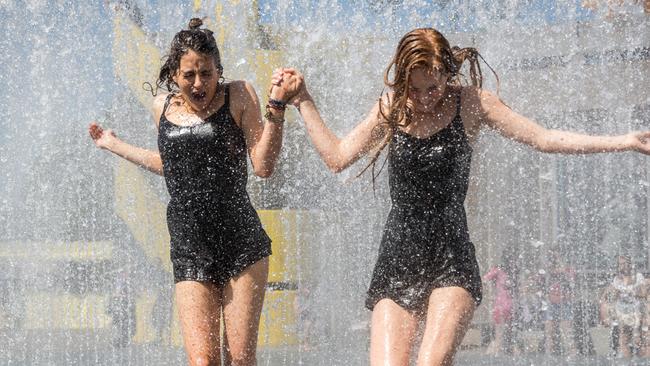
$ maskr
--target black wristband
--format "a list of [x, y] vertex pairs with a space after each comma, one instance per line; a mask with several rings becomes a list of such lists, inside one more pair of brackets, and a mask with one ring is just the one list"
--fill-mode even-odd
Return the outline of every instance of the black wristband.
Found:
[[268, 99], [268, 104], [273, 107], [277, 109], [282, 109], [283, 111], [286, 107], [286, 105], [287, 103], [283, 101], [271, 98]]

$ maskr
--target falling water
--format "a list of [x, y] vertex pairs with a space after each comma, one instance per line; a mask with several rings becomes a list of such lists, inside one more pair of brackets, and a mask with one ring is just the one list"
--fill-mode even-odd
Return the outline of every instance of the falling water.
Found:
[[[454, 45], [476, 47], [500, 76], [500, 97], [515, 110], [546, 127], [600, 134], [618, 134], [650, 127], [649, 81], [650, 34], [648, 13], [636, 2], [484, 1], [206, 1], [126, 0], [80, 3], [50, 0], [0, 1], [0, 60], [2, 91], [0, 157], [0, 364], [23, 365], [177, 365], [185, 362], [177, 320], [169, 300], [172, 286], [164, 208], [168, 199], [163, 180], [96, 149], [86, 134], [87, 123], [95, 118], [130, 143], [155, 149], [157, 132], [147, 109], [152, 98], [142, 88], [142, 82], [151, 81], [174, 33], [193, 16], [204, 16], [221, 45], [226, 78], [251, 80], [263, 100], [271, 69], [285, 64], [301, 70], [326, 122], [341, 136], [362, 119], [382, 92], [382, 74], [400, 37], [413, 27], [432, 26], [442, 31]], [[632, 153], [566, 157], [539, 153], [485, 130], [476, 142], [470, 191], [466, 203], [471, 235], [483, 273], [496, 264], [505, 265], [518, 300], [532, 277], [549, 270], [550, 253], [558, 252], [576, 275], [572, 293], [578, 355], [569, 359], [576, 364], [610, 364], [609, 331], [598, 323], [598, 296], [614, 274], [616, 254], [630, 254], [639, 272], [648, 273], [649, 166], [645, 157]], [[280, 165], [271, 180], [250, 178], [249, 192], [274, 242], [274, 260], [260, 333], [259, 360], [260, 365], [367, 365], [370, 313], [362, 306], [389, 206], [386, 172], [373, 185], [368, 174], [355, 178], [367, 162], [363, 160], [338, 176], [328, 173], [310, 143], [296, 113], [289, 115]], [[458, 365], [552, 364], [566, 359], [530, 345], [524, 355], [485, 356], [491, 325], [492, 285], [485, 283], [485, 299], [459, 353]], [[516, 338], [535, 346], [544, 334], [542, 322], [521, 325]], [[496, 90], [495, 79], [483, 65], [487, 89]]]

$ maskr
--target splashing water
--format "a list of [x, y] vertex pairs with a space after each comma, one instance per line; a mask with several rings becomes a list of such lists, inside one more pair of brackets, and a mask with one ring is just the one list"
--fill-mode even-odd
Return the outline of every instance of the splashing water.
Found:
[[[0, 1], [0, 57], [3, 106], [0, 110], [0, 255], [0, 347], [6, 364], [56, 364], [173, 365], [186, 363], [169, 290], [172, 286], [164, 212], [167, 195], [162, 178], [148, 174], [96, 149], [85, 132], [89, 121], [97, 119], [133, 145], [156, 148], [156, 135], [141, 82], [151, 81], [172, 37], [194, 15], [203, 16], [220, 43], [226, 78], [250, 80], [264, 99], [271, 70], [283, 64], [301, 69], [327, 123], [341, 136], [363, 118], [383, 90], [382, 75], [401, 36], [414, 27], [432, 26], [442, 31], [453, 45], [476, 47], [500, 76], [501, 98], [515, 110], [547, 127], [601, 134], [618, 134], [650, 127], [649, 82], [650, 35], [648, 14], [639, 3], [528, 1], [256, 1], [109, 1], [87, 4], [50, 0]], [[584, 156], [544, 155], [506, 140], [493, 131], [483, 131], [475, 146], [471, 186], [466, 204], [471, 235], [483, 273], [496, 264], [504, 265], [518, 310], [508, 337], [522, 355], [484, 356], [492, 333], [493, 285], [485, 283], [485, 298], [458, 354], [458, 365], [549, 364], [566, 359], [568, 343], [553, 352], [544, 349], [544, 310], [549, 311], [554, 252], [561, 254], [560, 266], [572, 275], [570, 320], [577, 355], [569, 360], [576, 364], [612, 363], [608, 329], [598, 323], [598, 296], [614, 275], [617, 254], [630, 254], [638, 271], [648, 272], [649, 168], [645, 157], [631, 153]], [[385, 171], [373, 191], [369, 175], [353, 179], [368, 161], [362, 161], [337, 177], [327, 172], [308, 140], [299, 118], [290, 114], [280, 164], [273, 178], [265, 181], [250, 177], [249, 192], [274, 242], [274, 258], [260, 332], [259, 363], [263, 365], [368, 365], [369, 313], [363, 305], [389, 204]], [[487, 89], [496, 90], [493, 78], [486, 71]]]

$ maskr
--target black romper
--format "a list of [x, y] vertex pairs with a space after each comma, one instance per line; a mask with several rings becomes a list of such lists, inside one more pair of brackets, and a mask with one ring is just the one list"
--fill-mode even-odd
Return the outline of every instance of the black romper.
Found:
[[482, 298], [480, 274], [473, 244], [470, 242], [464, 205], [468, 184], [472, 150], [466, 135], [460, 113], [460, 94], [458, 94], [456, 115], [448, 126], [427, 138], [418, 138], [398, 129], [391, 142], [388, 155], [389, 183], [392, 205], [384, 230], [378, 257], [367, 296], [366, 305], [371, 311], [379, 300], [389, 298], [405, 309], [412, 310], [423, 310], [433, 289], [443, 287], [458, 286], [467, 290], [478, 305]]
[[158, 143], [167, 187], [171, 197], [167, 210], [167, 223], [171, 239], [170, 250], [175, 282], [188, 280], [214, 283], [221, 286], [248, 266], [271, 254], [271, 242], [264, 230], [258, 216], [251, 203], [246, 188], [248, 175], [246, 143], [241, 129], [235, 122], [229, 110], [229, 85], [225, 85], [224, 105], [201, 124], [189, 126], [181, 126], [171, 123], [165, 116], [171, 97], [167, 98], [160, 120]]

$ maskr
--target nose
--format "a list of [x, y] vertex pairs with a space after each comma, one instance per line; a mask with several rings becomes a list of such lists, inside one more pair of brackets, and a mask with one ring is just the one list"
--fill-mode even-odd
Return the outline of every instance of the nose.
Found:
[[194, 81], [193, 86], [198, 89], [199, 88], [202, 86], [203, 82], [203, 81], [200, 75], [197, 74]]

